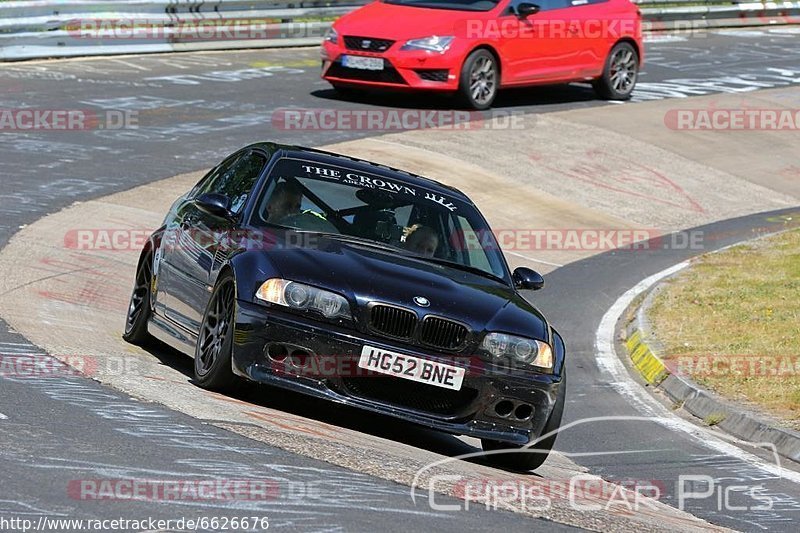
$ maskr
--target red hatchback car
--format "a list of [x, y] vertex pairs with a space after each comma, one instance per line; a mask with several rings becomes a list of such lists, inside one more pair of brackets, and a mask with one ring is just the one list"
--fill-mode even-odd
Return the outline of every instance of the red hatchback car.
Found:
[[642, 59], [641, 12], [628, 0], [378, 0], [338, 19], [326, 35], [322, 45], [322, 77], [338, 89], [375, 88], [440, 91], [460, 94], [466, 104], [476, 109], [490, 108], [499, 88], [590, 81], [601, 98], [618, 100], [629, 99], [635, 85]]

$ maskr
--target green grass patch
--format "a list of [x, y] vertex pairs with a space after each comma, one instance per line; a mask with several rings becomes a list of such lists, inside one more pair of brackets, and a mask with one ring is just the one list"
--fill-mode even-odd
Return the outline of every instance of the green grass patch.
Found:
[[721, 413], [712, 413], [704, 418], [704, 422], [709, 426], [714, 426], [720, 423], [725, 419], [725, 415]]
[[700, 258], [691, 267], [669, 280], [656, 296], [648, 313], [655, 335], [665, 348], [664, 358], [675, 367], [689, 374], [695, 381], [727, 398], [757, 406], [784, 420], [792, 427], [800, 427], [800, 230], [792, 230], [773, 237], [761, 239]]

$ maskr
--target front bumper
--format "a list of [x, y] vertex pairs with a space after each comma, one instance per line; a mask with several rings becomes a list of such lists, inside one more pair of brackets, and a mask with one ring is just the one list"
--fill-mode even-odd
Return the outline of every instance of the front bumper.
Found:
[[[240, 300], [237, 307], [233, 360], [234, 373], [251, 380], [270, 384], [400, 419], [445, 432], [524, 445], [540, 436], [553, 408], [561, 377], [528, 372], [513, 374], [475, 357], [458, 357], [421, 352], [417, 349], [364, 333], [292, 314], [275, 307], [268, 307]], [[464, 366], [467, 370], [461, 390], [454, 391], [391, 376], [368, 374], [356, 365], [365, 344], [426, 359]], [[268, 350], [275, 347], [288, 347], [287, 358], [269, 357]]]
[[[460, 49], [452, 47], [443, 53], [430, 52], [422, 50], [412, 51], [399, 51], [402, 43], [396, 42], [386, 52], [372, 52], [350, 49], [341, 44], [334, 44], [326, 40], [321, 47], [322, 63], [322, 78], [330, 82], [348, 86], [377, 87], [396, 89], [411, 89], [453, 92], [458, 89], [458, 79], [463, 58]], [[341, 58], [344, 54], [358, 56], [381, 58], [384, 63], [384, 69], [380, 71], [373, 71], [348, 68], [342, 65]]]

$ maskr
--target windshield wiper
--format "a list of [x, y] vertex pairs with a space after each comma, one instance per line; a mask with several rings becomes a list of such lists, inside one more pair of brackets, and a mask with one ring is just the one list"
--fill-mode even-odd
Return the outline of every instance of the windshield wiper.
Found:
[[466, 271], [485, 277], [492, 279], [507, 285], [507, 280], [501, 277], [480, 268], [439, 258], [422, 256], [400, 247], [366, 238], [344, 234], [310, 230], [302, 230], [288, 227], [297, 233], [308, 234], [317, 234], [332, 239], [350, 242], [355, 244], [359, 244], [393, 252], [398, 253], [406, 257]]
[[326, 237], [353, 242], [391, 251], [410, 258], [433, 263], [470, 272], [484, 277], [488, 277], [504, 284], [508, 282], [503, 278], [480, 268], [434, 257], [426, 257], [392, 245], [369, 239], [343, 234], [325, 234]]
[[316, 233], [332, 239], [345, 241], [386, 250], [402, 253], [404, 255], [410, 255], [406, 250], [390, 244], [366, 238], [349, 235], [348, 234], [334, 233], [306, 230], [296, 230], [300, 233]]
[[415, 256], [413, 256], [424, 261], [432, 262], [441, 265], [470, 272], [485, 277], [487, 277], [507, 285], [508, 284], [507, 280], [501, 277], [477, 267], [434, 257]]

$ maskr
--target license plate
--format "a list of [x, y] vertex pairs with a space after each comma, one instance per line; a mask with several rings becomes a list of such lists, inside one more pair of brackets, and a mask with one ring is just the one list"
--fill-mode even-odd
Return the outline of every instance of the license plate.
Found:
[[362, 56], [342, 55], [341, 62], [344, 67], [356, 69], [369, 70], [383, 70], [384, 66], [384, 61], [382, 58], [366, 57]]
[[368, 346], [364, 346], [358, 365], [361, 368], [384, 374], [390, 375], [447, 389], [460, 390], [465, 373], [465, 368], [458, 367]]

